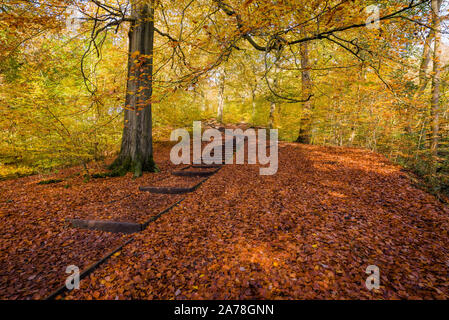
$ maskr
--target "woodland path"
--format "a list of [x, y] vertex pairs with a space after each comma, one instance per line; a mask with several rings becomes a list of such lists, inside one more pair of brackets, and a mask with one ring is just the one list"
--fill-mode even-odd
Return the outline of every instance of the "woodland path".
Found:
[[[151, 203], [158, 204], [158, 195], [138, 191], [138, 186], [151, 184], [176, 169], [165, 159], [157, 159], [162, 173], [133, 180], [129, 177], [100, 179], [85, 183], [73, 180], [71, 186], [36, 185], [37, 177], [29, 177], [0, 183], [1, 191], [5, 196], [1, 203], [2, 214], [0, 291], [3, 298], [42, 298], [50, 293], [44, 287], [50, 283], [55, 288], [68, 276], [64, 273], [66, 265], [79, 263], [80, 270], [99, 259], [108, 250], [127, 241], [130, 237], [134, 239], [82, 281], [80, 290], [63, 295], [68, 299], [114, 298], [170, 299], [311, 298], [383, 299], [400, 298], [449, 298], [448, 270], [449, 258], [449, 210], [433, 196], [414, 186], [410, 175], [377, 154], [359, 149], [322, 147], [280, 143], [278, 173], [273, 176], [260, 176], [258, 165], [225, 165], [193, 192], [182, 196], [186, 199], [141, 231], [129, 236], [100, 231], [69, 228], [64, 220], [77, 208], [93, 206], [101, 194], [102, 209], [97, 218], [108, 212], [126, 217], [126, 210], [151, 213]], [[381, 289], [370, 291], [364, 286], [367, 265], [378, 265], [381, 275]], [[117, 201], [131, 190], [132, 195]], [[171, 195], [171, 200], [176, 201], [178, 195]]]

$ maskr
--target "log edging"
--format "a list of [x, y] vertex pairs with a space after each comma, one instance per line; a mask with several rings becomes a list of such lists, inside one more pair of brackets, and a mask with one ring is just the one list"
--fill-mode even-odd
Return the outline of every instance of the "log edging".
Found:
[[[83, 270], [80, 274], [79, 279], [80, 281], [95, 270], [96, 269], [102, 264], [107, 261], [110, 257], [119, 251], [121, 251], [124, 246], [134, 241], [134, 238], [131, 238], [111, 251], [96, 262], [93, 263]], [[64, 285], [66, 284], [62, 285], [47, 296], [44, 300], [53, 300], [58, 296], [70, 290]]]
[[147, 191], [152, 193], [169, 194], [182, 194], [191, 192], [197, 189], [207, 178], [205, 178], [195, 185], [191, 187], [164, 187], [144, 186], [140, 186], [139, 189], [141, 191]]

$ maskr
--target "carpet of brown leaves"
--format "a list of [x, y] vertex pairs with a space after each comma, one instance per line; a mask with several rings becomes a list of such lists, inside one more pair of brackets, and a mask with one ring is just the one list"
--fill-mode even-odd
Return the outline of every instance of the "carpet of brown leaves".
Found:
[[[129, 236], [98, 231], [72, 229], [65, 220], [71, 218], [139, 222], [144, 222], [181, 198], [179, 195], [155, 195], [139, 191], [137, 186], [155, 183], [155, 181], [166, 179], [175, 168], [169, 161], [169, 145], [159, 145], [160, 156], [156, 158], [161, 172], [156, 174], [146, 174], [140, 178], [133, 180], [131, 174], [118, 178], [91, 179], [87, 184], [78, 173], [83, 169], [76, 167], [62, 170], [58, 173], [48, 176], [38, 175], [0, 182], [0, 299], [40, 299], [45, 297], [62, 284], [68, 275], [65, 271], [67, 266], [76, 264], [81, 270], [100, 259], [109, 251], [126, 242]], [[103, 165], [93, 163], [90, 167], [91, 173], [104, 171]], [[36, 183], [50, 178], [64, 180], [57, 183], [42, 185]]]
[[[427, 193], [414, 186], [408, 174], [379, 155], [365, 150], [297, 145], [282, 143], [279, 150], [279, 170], [275, 176], [261, 176], [257, 165], [226, 165], [178, 205], [143, 231], [132, 236], [136, 239], [82, 281], [80, 290], [70, 292], [60, 298], [75, 299], [279, 299], [394, 299], [398, 298], [449, 299], [449, 214], [449, 209]], [[43, 298], [64, 282], [66, 266], [73, 264], [83, 269], [131, 236], [68, 228], [65, 218], [84, 218], [142, 222], [180, 199], [180, 195], [160, 195], [137, 191], [139, 186], [164, 184], [184, 179], [188, 186], [197, 178], [170, 177], [170, 172], [180, 169], [168, 161], [169, 146], [157, 146], [157, 160], [161, 173], [147, 174], [134, 180], [130, 177], [96, 179], [86, 183], [74, 174], [79, 168], [62, 170], [51, 178], [64, 178], [63, 182], [46, 185], [36, 185], [45, 177], [35, 176], [0, 182], [0, 224], [0, 299]], [[381, 275], [381, 289], [370, 291], [365, 287], [367, 265], [378, 265]]]
[[[153, 223], [144, 232], [134, 235], [135, 241], [125, 247], [120, 255], [114, 257], [83, 281], [80, 290], [71, 292], [63, 297], [70, 299], [321, 299], [395, 299], [400, 298], [449, 299], [448, 265], [449, 261], [449, 210], [432, 196], [415, 187], [400, 167], [392, 165], [382, 156], [365, 150], [281, 144], [279, 170], [275, 176], [260, 176], [258, 165], [226, 165], [174, 209]], [[370, 291], [365, 287], [367, 265], [376, 265], [381, 269], [381, 289]]]

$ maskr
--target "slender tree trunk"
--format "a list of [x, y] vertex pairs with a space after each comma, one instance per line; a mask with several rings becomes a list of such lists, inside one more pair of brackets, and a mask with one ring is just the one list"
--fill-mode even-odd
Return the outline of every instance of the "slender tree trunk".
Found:
[[435, 34], [433, 30], [430, 30], [430, 31], [425, 40], [423, 51], [422, 58], [419, 71], [419, 81], [418, 88], [415, 93], [414, 96], [415, 98], [421, 94], [425, 89], [427, 85], [429, 79], [427, 75], [427, 70], [429, 66], [429, 64], [431, 60], [431, 52], [432, 54], [431, 45]]
[[[277, 52], [276, 61], [275, 59], [274, 68], [274, 76], [273, 78], [269, 78], [268, 80], [273, 91], [277, 91], [279, 84], [279, 75], [280, 69], [277, 63], [279, 63], [278, 62], [280, 58], [280, 52]], [[274, 128], [275, 124], [274, 113], [275, 115], [276, 107], [277, 107], [276, 102], [276, 97], [273, 93], [271, 96], [270, 106], [269, 119], [268, 127], [271, 129]]]
[[153, 172], [157, 170], [153, 157], [152, 134], [152, 112], [151, 108], [152, 88], [153, 56], [154, 24], [153, 17], [154, 19], [153, 3], [148, 1], [140, 4], [132, 3], [132, 9], [133, 15], [137, 19], [131, 23], [129, 34], [129, 47], [127, 91], [125, 100], [124, 125], [120, 154], [110, 167], [117, 172], [124, 173], [132, 171], [136, 177], [142, 175], [143, 171]]
[[269, 125], [268, 123], [269, 129], [272, 129], [274, 126], [274, 115], [276, 108], [276, 104], [273, 100], [271, 103], [270, 101], [270, 106], [269, 121]]
[[439, 13], [440, 10], [441, 0], [432, 0], [432, 6], [433, 26], [435, 33], [433, 63], [432, 91], [431, 104], [432, 130], [432, 135], [430, 151], [433, 157], [433, 173], [436, 172], [438, 152], [439, 136], [440, 99], [441, 68], [442, 65], [441, 61], [442, 57], [440, 24], [441, 24]]
[[255, 114], [256, 112], [256, 107], [255, 94], [255, 90], [253, 87], [251, 90], [251, 97], [252, 107], [252, 111], [251, 118], [254, 123]]
[[411, 105], [409, 105], [406, 111], [406, 115], [405, 132], [411, 134], [413, 125], [413, 117], [418, 109], [418, 98], [424, 91], [426, 89], [429, 78], [428, 73], [428, 69], [431, 59], [432, 50], [431, 46], [435, 35], [434, 31], [431, 29], [425, 39], [419, 72], [418, 81], [418, 86], [413, 96], [413, 101]]
[[200, 92], [201, 102], [201, 111], [204, 112], [206, 111], [207, 107], [205, 101], [205, 96], [204, 91], [201, 90]]
[[[300, 47], [301, 57], [301, 63], [302, 73], [301, 77], [302, 81], [302, 97], [304, 100], [308, 98], [311, 92], [311, 86], [310, 63], [309, 58], [308, 43], [304, 42]], [[301, 143], [309, 144], [311, 141], [311, 126], [312, 122], [311, 115], [311, 102], [310, 100], [303, 103], [303, 107], [302, 116], [300, 120], [300, 127], [298, 135], [296, 142]]]
[[219, 123], [222, 123], [223, 121], [224, 98], [225, 80], [225, 73], [224, 71], [220, 74], [219, 81], [219, 85], [218, 100], [218, 104], [217, 119]]

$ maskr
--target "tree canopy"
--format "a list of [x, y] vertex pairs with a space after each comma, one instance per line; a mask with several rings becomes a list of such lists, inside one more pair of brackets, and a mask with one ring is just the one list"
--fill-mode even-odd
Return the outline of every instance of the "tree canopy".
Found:
[[[168, 139], [170, 129], [191, 126], [192, 121], [216, 118], [224, 122], [245, 122], [279, 129], [281, 139], [308, 143], [359, 146], [378, 151], [427, 177], [440, 188], [445, 187], [449, 170], [447, 159], [447, 90], [448, 64], [446, 22], [448, 6], [441, 1], [419, 0], [407, 1], [315, 0], [304, 2], [289, 0], [280, 1], [186, 0], [177, 1], [33, 0], [7, 0], [0, 3], [0, 61], [1, 159], [3, 175], [25, 174], [73, 163], [84, 163], [116, 154], [133, 116], [138, 120], [140, 111], [151, 109], [151, 139]], [[149, 52], [141, 52], [130, 47], [129, 33], [151, 20], [154, 44]], [[144, 18], [139, 10], [146, 5], [152, 13]], [[433, 50], [437, 41], [442, 55], [438, 59]], [[437, 72], [439, 93], [435, 96], [435, 72]], [[144, 65], [151, 66], [151, 73], [140, 71]]]

